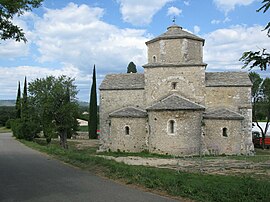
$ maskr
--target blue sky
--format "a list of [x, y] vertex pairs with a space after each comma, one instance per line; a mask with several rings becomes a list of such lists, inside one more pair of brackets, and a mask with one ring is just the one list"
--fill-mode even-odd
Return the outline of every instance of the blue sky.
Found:
[[[89, 101], [89, 91], [91, 84], [91, 74], [94, 63], [97, 69], [97, 80], [98, 86], [107, 73], [125, 73], [128, 64], [131, 60], [136, 64], [139, 72], [143, 72], [142, 65], [146, 64], [147, 58], [147, 52], [146, 41], [165, 32], [167, 27], [171, 25], [173, 17], [176, 16], [176, 24], [206, 40], [204, 48], [204, 62], [208, 64], [207, 71], [248, 71], [241, 69], [242, 63], [238, 61], [244, 51], [252, 50], [256, 51], [263, 48], [270, 49], [270, 40], [262, 30], [269, 20], [269, 13], [255, 12], [261, 5], [262, 0], [146, 0], [85, 0], [75, 1], [63, 0], [59, 1], [51, 0], [45, 0], [41, 7], [25, 14], [20, 17], [15, 17], [13, 21], [24, 29], [29, 43], [17, 42], [10, 40], [0, 42], [0, 99], [16, 99], [17, 81], [23, 81], [25, 75], [30, 82], [35, 79], [52, 75], [56, 76], [64, 74], [74, 78], [79, 91], [77, 98], [83, 101]], [[269, 71], [259, 72], [263, 76], [269, 76]]]

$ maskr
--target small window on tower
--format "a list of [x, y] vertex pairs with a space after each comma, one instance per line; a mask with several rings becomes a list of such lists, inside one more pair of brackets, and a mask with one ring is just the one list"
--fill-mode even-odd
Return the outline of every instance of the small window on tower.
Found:
[[156, 63], [157, 61], [157, 59], [155, 55], [153, 57], [153, 63]]
[[175, 134], [175, 130], [176, 124], [175, 120], [169, 120], [168, 125], [168, 133], [171, 134]]
[[126, 126], [125, 129], [125, 134], [128, 135], [130, 134], [130, 130], [129, 126]]
[[227, 130], [227, 128], [223, 128], [222, 131], [223, 137], [228, 137]]
[[177, 84], [177, 82], [172, 82], [171, 86], [172, 88], [172, 90], [176, 90]]

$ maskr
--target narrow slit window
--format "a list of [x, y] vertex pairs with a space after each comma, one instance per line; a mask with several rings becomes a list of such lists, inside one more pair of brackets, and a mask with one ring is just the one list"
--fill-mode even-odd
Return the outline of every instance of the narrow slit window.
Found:
[[224, 137], [228, 137], [228, 132], [227, 128], [223, 128], [222, 131], [223, 138]]
[[153, 63], [156, 63], [157, 59], [156, 60], [156, 56], [153, 56]]
[[130, 134], [130, 130], [129, 126], [126, 126], [125, 129], [125, 134], [128, 135]]
[[174, 134], [175, 132], [175, 121], [174, 120], [170, 120], [169, 123], [169, 132], [170, 134]]

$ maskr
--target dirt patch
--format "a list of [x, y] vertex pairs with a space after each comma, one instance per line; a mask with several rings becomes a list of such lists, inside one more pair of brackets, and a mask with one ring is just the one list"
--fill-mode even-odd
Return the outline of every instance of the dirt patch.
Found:
[[91, 139], [86, 140], [72, 139], [74, 140], [69, 140], [70, 142], [74, 142], [76, 144], [76, 148], [79, 150], [81, 150], [87, 148], [98, 148], [99, 144], [99, 140], [95, 140]]
[[167, 168], [176, 170], [181, 171], [195, 172], [199, 172], [211, 174], [230, 175], [246, 174], [259, 175], [270, 177], [270, 155], [268, 160], [262, 163], [257, 163], [245, 160], [238, 160], [230, 159], [227, 157], [217, 157], [212, 159], [202, 158], [203, 159], [197, 158], [175, 158], [171, 159], [151, 158], [147, 158], [131, 156], [127, 157], [119, 157], [105, 156], [97, 155], [106, 159], [113, 160], [117, 162], [121, 162], [130, 165], [141, 165], [162, 168]]

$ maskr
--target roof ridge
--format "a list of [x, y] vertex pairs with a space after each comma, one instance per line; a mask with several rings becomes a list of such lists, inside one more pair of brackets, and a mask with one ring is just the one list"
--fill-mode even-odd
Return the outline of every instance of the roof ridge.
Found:
[[[183, 97], [180, 95], [173, 93], [174, 94], [170, 94], [165, 97], [162, 98], [145, 109], [148, 110], [155, 110], [159, 109], [161, 110], [166, 109], [166, 105], [164, 104], [167, 104], [168, 110], [180, 110], [187, 109], [185, 110], [191, 109], [195, 109], [200, 110], [205, 109], [205, 107], [184, 97]], [[165, 103], [170, 101], [171, 100], [169, 99], [175, 97], [176, 97], [181, 100], [179, 104], [179, 100], [172, 100], [172, 103]], [[167, 101], [168, 99], [169, 101]], [[155, 108], [156, 107], [158, 108]]]

